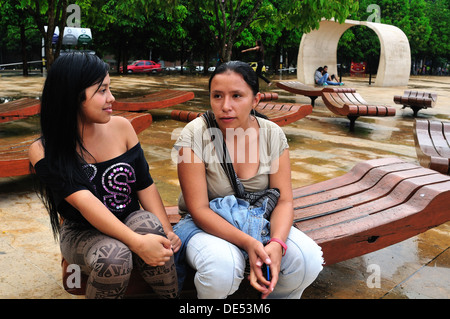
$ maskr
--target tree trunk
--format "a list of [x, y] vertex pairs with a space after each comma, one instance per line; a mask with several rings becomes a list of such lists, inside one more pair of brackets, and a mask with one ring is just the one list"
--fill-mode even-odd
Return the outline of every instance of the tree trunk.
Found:
[[26, 49], [26, 41], [25, 30], [25, 26], [22, 22], [23, 22], [23, 18], [20, 26], [20, 33], [21, 49], [22, 57], [23, 71], [23, 76], [28, 76], [28, 61]]
[[[47, 70], [49, 70], [54, 61], [59, 55], [66, 22], [68, 0], [48, 0], [47, 22], [42, 20], [40, 11], [39, 2], [36, 2], [36, 7], [27, 7], [28, 12], [32, 15], [37, 24], [43, 38], [44, 38], [44, 42]], [[53, 53], [52, 42], [54, 32], [57, 24], [59, 28], [60, 34], [56, 48]], [[47, 23], [47, 31], [45, 31], [45, 23]]]

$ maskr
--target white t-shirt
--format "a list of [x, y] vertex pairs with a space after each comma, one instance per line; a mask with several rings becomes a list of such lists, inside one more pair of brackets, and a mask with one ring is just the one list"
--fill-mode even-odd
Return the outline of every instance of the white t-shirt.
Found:
[[[208, 195], [210, 201], [216, 198], [235, 194], [231, 184], [219, 161], [215, 151], [214, 144], [211, 140], [211, 136], [207, 128], [206, 123], [203, 117], [199, 117], [188, 123], [183, 129], [174, 146], [176, 150], [185, 147], [191, 148], [195, 154], [205, 165]], [[246, 191], [251, 192], [255, 192], [269, 188], [269, 174], [277, 169], [275, 165], [276, 161], [285, 149], [289, 147], [284, 133], [278, 125], [268, 120], [262, 118], [256, 117], [259, 125], [259, 167], [256, 175], [248, 179], [240, 179]], [[181, 193], [178, 202], [180, 214], [185, 215], [187, 211], [183, 196]], [[251, 134], [251, 131], [245, 132], [241, 130], [244, 134]]]

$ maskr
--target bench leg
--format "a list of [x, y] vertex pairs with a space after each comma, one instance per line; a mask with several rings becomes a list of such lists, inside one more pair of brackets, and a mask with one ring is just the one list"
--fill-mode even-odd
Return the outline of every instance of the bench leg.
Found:
[[421, 108], [422, 110], [422, 107], [411, 106], [411, 108], [413, 111], [413, 117], [417, 117], [418, 112]]
[[351, 115], [347, 116], [350, 121], [349, 128], [350, 132], [354, 132], [355, 126], [355, 122], [358, 117], [359, 116], [349, 116]]
[[311, 104], [314, 108], [315, 104], [315, 100], [319, 97], [317, 96], [309, 96], [311, 100]]

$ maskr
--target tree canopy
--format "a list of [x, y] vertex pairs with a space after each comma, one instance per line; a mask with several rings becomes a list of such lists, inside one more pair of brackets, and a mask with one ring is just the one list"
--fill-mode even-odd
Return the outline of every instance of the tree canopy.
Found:
[[[403, 30], [409, 39], [413, 58], [432, 58], [436, 60], [447, 61], [449, 57], [450, 0], [305, 0], [301, 1], [281, 0], [80, 0], [74, 1], [81, 11], [80, 25], [92, 29], [93, 41], [89, 48], [101, 56], [112, 55], [125, 66], [130, 59], [148, 59], [150, 55], [154, 60], [179, 61], [182, 65], [186, 61], [204, 61], [207, 67], [213, 60], [248, 59], [252, 57], [241, 55], [240, 50], [254, 45], [256, 39], [262, 39], [266, 49], [266, 64], [277, 67], [281, 55], [288, 64], [296, 64], [296, 57], [302, 34], [318, 27], [321, 19], [333, 19], [343, 23], [345, 19], [368, 20], [373, 12], [367, 10], [370, 5], [378, 5], [380, 9], [380, 22], [396, 25]], [[18, 33], [23, 34], [22, 29], [26, 31], [24, 45], [33, 40], [28, 38], [32, 29], [44, 39], [46, 58], [49, 66], [58, 55], [62, 46], [61, 42], [52, 45], [53, 30], [57, 25], [61, 31], [66, 25], [68, 0], [3, 0], [0, 4], [0, 14], [8, 19], [1, 18], [0, 28], [6, 36], [0, 39], [1, 51], [17, 50]], [[370, 29], [355, 27], [348, 30], [341, 39], [338, 51], [338, 60], [366, 60], [370, 57], [376, 58], [380, 51], [377, 36]]]

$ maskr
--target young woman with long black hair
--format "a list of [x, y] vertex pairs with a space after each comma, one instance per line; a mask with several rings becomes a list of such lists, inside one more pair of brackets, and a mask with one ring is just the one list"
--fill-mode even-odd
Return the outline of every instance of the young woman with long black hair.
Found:
[[94, 55], [74, 53], [61, 56], [53, 63], [44, 85], [41, 102], [41, 138], [31, 145], [29, 151], [30, 161], [41, 183], [39, 194], [49, 212], [52, 227], [55, 237], [59, 238], [62, 255], [69, 264], [78, 264], [83, 272], [89, 275], [86, 291], [86, 298], [121, 298], [126, 291], [133, 266], [137, 264], [143, 277], [157, 294], [165, 298], [175, 298], [178, 292], [176, 271], [172, 254], [179, 249], [181, 242], [173, 232], [157, 189], [150, 175], [148, 165], [136, 134], [130, 122], [124, 118], [112, 115], [112, 105], [114, 98], [110, 90], [110, 80], [107, 64]]

